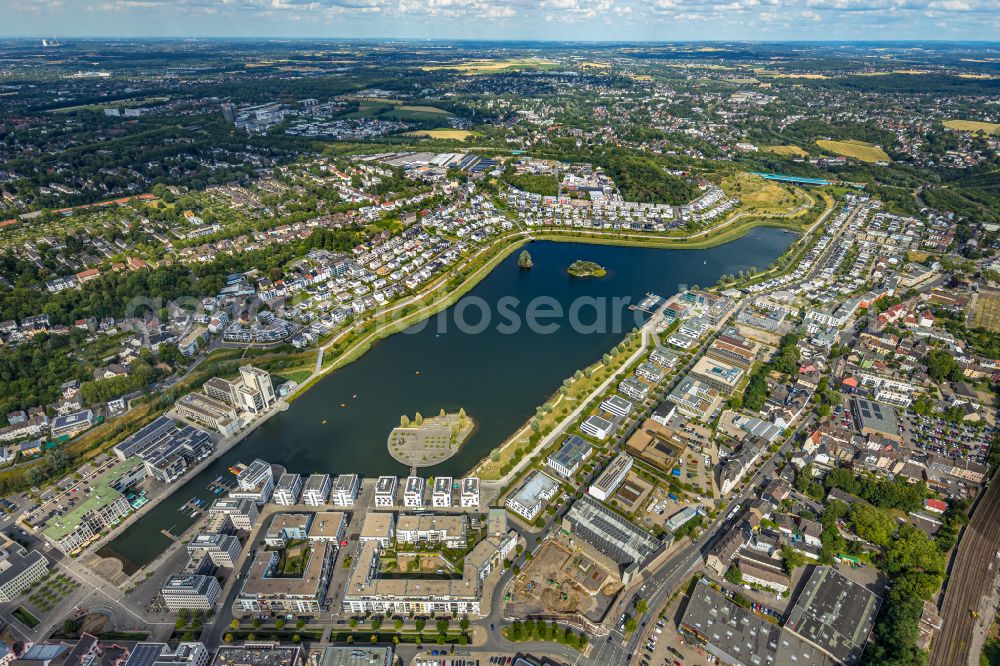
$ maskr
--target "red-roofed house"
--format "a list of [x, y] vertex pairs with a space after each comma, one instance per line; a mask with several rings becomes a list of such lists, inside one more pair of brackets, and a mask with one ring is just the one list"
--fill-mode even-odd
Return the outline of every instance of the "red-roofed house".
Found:
[[927, 510], [935, 513], [942, 514], [947, 510], [948, 506], [946, 502], [936, 499], [930, 498], [925, 500], [924, 507]]

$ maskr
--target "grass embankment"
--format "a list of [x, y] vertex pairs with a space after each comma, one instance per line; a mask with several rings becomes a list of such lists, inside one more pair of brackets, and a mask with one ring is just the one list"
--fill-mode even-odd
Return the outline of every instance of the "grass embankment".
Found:
[[[562, 387], [550, 396], [536, 411], [536, 415], [515, 432], [510, 438], [476, 466], [474, 473], [484, 480], [498, 480], [508, 473], [524, 456], [535, 448], [541, 440], [555, 429], [579, 404], [581, 399], [586, 399], [605, 380], [620, 369], [627, 359], [638, 350], [642, 343], [640, 335], [635, 335], [625, 341], [600, 360], [569, 379], [569, 384]], [[535, 431], [529, 423], [538, 418], [538, 427]]]
[[857, 159], [864, 162], [873, 163], [881, 161], [890, 162], [888, 154], [881, 148], [873, 144], [867, 142], [852, 140], [845, 140], [841, 141], [831, 140], [817, 140], [816, 143], [823, 149], [841, 156]]

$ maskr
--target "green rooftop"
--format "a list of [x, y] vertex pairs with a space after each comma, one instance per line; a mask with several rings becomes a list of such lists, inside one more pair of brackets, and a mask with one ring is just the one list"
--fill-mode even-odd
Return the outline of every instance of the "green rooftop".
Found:
[[74, 531], [88, 512], [108, 505], [123, 494], [110, 486], [111, 482], [118, 478], [128, 470], [142, 462], [137, 456], [118, 463], [110, 469], [102, 474], [92, 484], [91, 491], [76, 507], [60, 516], [53, 517], [43, 532], [50, 540], [57, 541]]

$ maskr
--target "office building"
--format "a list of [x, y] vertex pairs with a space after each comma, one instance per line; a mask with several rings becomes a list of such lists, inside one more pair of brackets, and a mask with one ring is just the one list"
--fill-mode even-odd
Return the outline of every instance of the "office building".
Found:
[[547, 457], [546, 464], [558, 474], [564, 478], [569, 478], [576, 474], [583, 462], [589, 458], [593, 450], [592, 446], [584, 439], [574, 434], [565, 439], [559, 449]]
[[22, 546], [8, 539], [4, 539], [0, 551], [0, 602], [10, 602], [26, 590], [46, 576], [49, 570], [49, 563], [44, 555], [36, 551], [29, 551]]
[[183, 609], [192, 610], [213, 610], [221, 596], [221, 588], [215, 576], [197, 575], [170, 575], [161, 589], [161, 594], [167, 607], [174, 613]]
[[579, 429], [585, 434], [595, 438], [600, 441], [604, 441], [611, 435], [615, 428], [614, 422], [597, 415], [591, 415], [582, 422]]
[[533, 521], [542, 510], [542, 503], [554, 498], [559, 489], [560, 485], [558, 481], [537, 470], [530, 473], [522, 485], [508, 497], [505, 504], [508, 509], [528, 521]]
[[624, 453], [619, 453], [608, 466], [596, 479], [589, 489], [590, 495], [600, 500], [605, 501], [612, 495], [628, 474], [634, 462], [632, 457]]

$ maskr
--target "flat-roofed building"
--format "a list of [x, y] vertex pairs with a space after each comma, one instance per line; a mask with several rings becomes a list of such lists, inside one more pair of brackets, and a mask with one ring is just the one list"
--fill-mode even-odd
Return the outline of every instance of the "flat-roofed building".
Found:
[[123, 461], [131, 457], [177, 427], [176, 421], [166, 416], [161, 416], [113, 447], [113, 451], [118, 458]]
[[264, 537], [265, 544], [273, 548], [286, 548], [290, 542], [298, 540], [307, 540], [313, 518], [313, 514], [276, 513], [272, 518], [268, 529]]
[[422, 508], [424, 505], [424, 497], [426, 482], [424, 478], [415, 476], [410, 476], [406, 478], [403, 495], [403, 503], [406, 508]]
[[432, 577], [383, 578], [379, 574], [380, 547], [374, 540], [363, 543], [353, 565], [342, 600], [342, 609], [345, 614], [377, 613], [382, 614], [435, 614], [455, 617], [465, 615], [477, 617], [482, 615], [480, 606], [484, 588], [484, 581], [515, 548], [518, 536], [512, 531], [500, 537], [489, 536], [478, 543], [466, 557], [461, 578], [447, 579]]
[[630, 376], [625, 378], [618, 384], [618, 391], [628, 398], [641, 402], [645, 400], [649, 395], [650, 391], [650, 385], [634, 377]]
[[374, 646], [357, 646], [326, 647], [324, 650], [317, 666], [394, 666], [393, 648], [391, 645], [382, 647]]
[[161, 589], [161, 594], [167, 607], [174, 613], [183, 609], [196, 610], [213, 610], [221, 596], [221, 588], [215, 576], [197, 575], [171, 575], [167, 579]]
[[633, 403], [620, 396], [613, 394], [601, 402], [600, 407], [601, 410], [610, 414], [614, 417], [620, 419], [625, 419], [630, 415], [634, 408]]
[[709, 347], [706, 354], [711, 357], [725, 361], [729, 364], [737, 366], [745, 370], [750, 370], [755, 360], [760, 345], [732, 331], [727, 331], [718, 337]]
[[660, 382], [664, 376], [664, 372], [662, 368], [651, 363], [643, 362], [636, 368], [636, 375], [653, 384]]
[[338, 547], [329, 541], [313, 541], [309, 547], [303, 547], [306, 561], [296, 576], [278, 569], [282, 559], [278, 551], [259, 551], [249, 569], [243, 587], [237, 595], [236, 604], [242, 611], [253, 613], [298, 614], [319, 613], [325, 600], [330, 580], [332, 564]]
[[649, 361], [665, 369], [671, 369], [676, 366], [680, 356], [675, 352], [667, 349], [656, 349], [650, 354]]
[[210, 516], [221, 515], [227, 515], [237, 530], [248, 532], [251, 531], [259, 515], [259, 509], [254, 501], [246, 498], [237, 498], [227, 497], [215, 501], [209, 510]]
[[767, 664], [785, 666], [832, 666], [836, 663], [815, 646], [803, 640], [794, 633], [758, 616], [750, 609], [739, 606], [704, 582], [699, 582], [693, 588], [679, 626], [680, 631], [724, 663], [739, 666], [762, 666]]
[[901, 443], [903, 439], [896, 410], [893, 406], [861, 398], [853, 398], [851, 402], [851, 409], [857, 429], [865, 436], [877, 436]]
[[49, 570], [49, 562], [43, 554], [37, 551], [29, 551], [22, 546], [8, 539], [4, 539], [0, 549], [0, 602], [10, 602], [26, 590], [46, 576]]
[[471, 508], [478, 509], [480, 502], [480, 481], [478, 477], [466, 477], [462, 479], [460, 503], [462, 508]]
[[229, 497], [251, 499], [259, 505], [263, 505], [269, 501], [274, 489], [274, 480], [273, 471], [270, 464], [260, 459], [255, 459], [242, 469], [237, 476], [237, 487], [231, 491]]
[[211, 652], [201, 642], [182, 642], [178, 644], [176, 650], [172, 651], [166, 643], [139, 642], [128, 652], [128, 657], [122, 666], [207, 666], [211, 659]]
[[339, 546], [343, 543], [347, 525], [347, 514], [340, 511], [320, 511], [313, 514], [313, 519], [308, 534], [308, 540], [313, 541], [329, 541]]
[[384, 548], [389, 546], [395, 538], [395, 514], [387, 512], [370, 512], [365, 514], [361, 530], [359, 536], [359, 541], [363, 543], [372, 541]]
[[692, 369], [691, 374], [700, 381], [723, 394], [728, 395], [735, 391], [746, 372], [744, 368], [719, 359], [708, 356], [703, 356], [697, 361]]
[[305, 658], [299, 645], [288, 646], [272, 643], [255, 642], [240, 646], [220, 646], [210, 666], [302, 666]]
[[442, 544], [449, 548], [464, 548], [467, 544], [467, 535], [468, 523], [465, 515], [449, 515], [420, 514], [416, 515], [399, 515], [396, 524], [396, 543], [417, 544], [425, 543]]
[[198, 533], [186, 545], [189, 557], [195, 557], [199, 552], [207, 555], [215, 566], [229, 568], [233, 567], [240, 554], [242, 547], [238, 538], [233, 535], [218, 533]]
[[192, 393], [183, 396], [175, 402], [175, 408], [178, 414], [182, 417], [212, 428], [216, 430], [225, 437], [229, 437], [235, 434], [239, 426], [237, 409], [222, 401], [200, 393]]
[[336, 477], [331, 490], [330, 499], [330, 503], [335, 506], [344, 507], [352, 507], [358, 496], [361, 484], [358, 474], [341, 474]]
[[554, 498], [559, 489], [559, 482], [540, 471], [531, 472], [520, 487], [508, 496], [505, 505], [509, 509], [526, 520], [533, 521], [542, 508], [542, 503]]
[[454, 482], [453, 477], [447, 476], [435, 477], [432, 493], [432, 506], [436, 508], [448, 508], [452, 506], [452, 487]]
[[286, 473], [281, 475], [276, 485], [272, 498], [272, 502], [278, 505], [285, 506], [297, 504], [301, 495], [303, 485], [301, 476], [297, 474]]
[[326, 505], [329, 497], [332, 486], [332, 481], [329, 474], [312, 474], [307, 479], [303, 487], [302, 501], [305, 505], [317, 507]]
[[874, 625], [881, 602], [880, 598], [863, 585], [850, 580], [831, 567], [817, 566], [813, 570], [787, 617], [786, 627], [819, 648], [836, 662], [845, 666], [853, 666], [859, 662], [867, 639]]
[[650, 417], [654, 421], [663, 426], [668, 426], [670, 421], [675, 415], [677, 411], [676, 405], [671, 400], [663, 400], [656, 408]]
[[145, 477], [145, 470], [139, 458], [133, 457], [115, 465], [92, 482], [91, 487], [83, 492], [76, 506], [59, 515], [48, 518], [42, 531], [44, 536], [66, 554], [72, 554], [98, 537], [103, 530], [117, 524], [123, 518], [133, 511], [133, 507], [122, 493], [131, 482]]
[[676, 405], [678, 411], [685, 416], [696, 419], [706, 420], [721, 403], [721, 396], [718, 390], [704, 383], [694, 376], [689, 374], [682, 379], [673, 390], [669, 397], [670, 401]]
[[651, 418], [643, 422], [628, 439], [626, 443], [626, 449], [628, 453], [657, 468], [664, 471], [671, 470], [684, 449], [684, 445], [678, 442], [672, 431]]
[[572, 435], [566, 438], [559, 449], [547, 457], [546, 464], [558, 474], [565, 478], [569, 478], [576, 474], [583, 462], [589, 458], [594, 448], [580, 436]]
[[601, 561], [602, 565], [616, 572], [624, 583], [628, 584], [636, 571], [640, 570], [662, 550], [663, 542], [635, 525], [629, 520], [590, 497], [584, 496], [573, 504], [563, 519], [563, 527], [579, 540], [587, 544], [587, 554]]
[[614, 422], [597, 415], [591, 415], [584, 420], [580, 426], [580, 431], [601, 441], [605, 440], [614, 432], [615, 426]]
[[633, 458], [625, 453], [619, 453], [589, 488], [590, 495], [600, 500], [605, 501], [611, 496], [622, 482], [634, 463]]
[[394, 476], [380, 476], [376, 482], [374, 493], [375, 506], [382, 508], [390, 508], [395, 506], [398, 486], [398, 477]]

